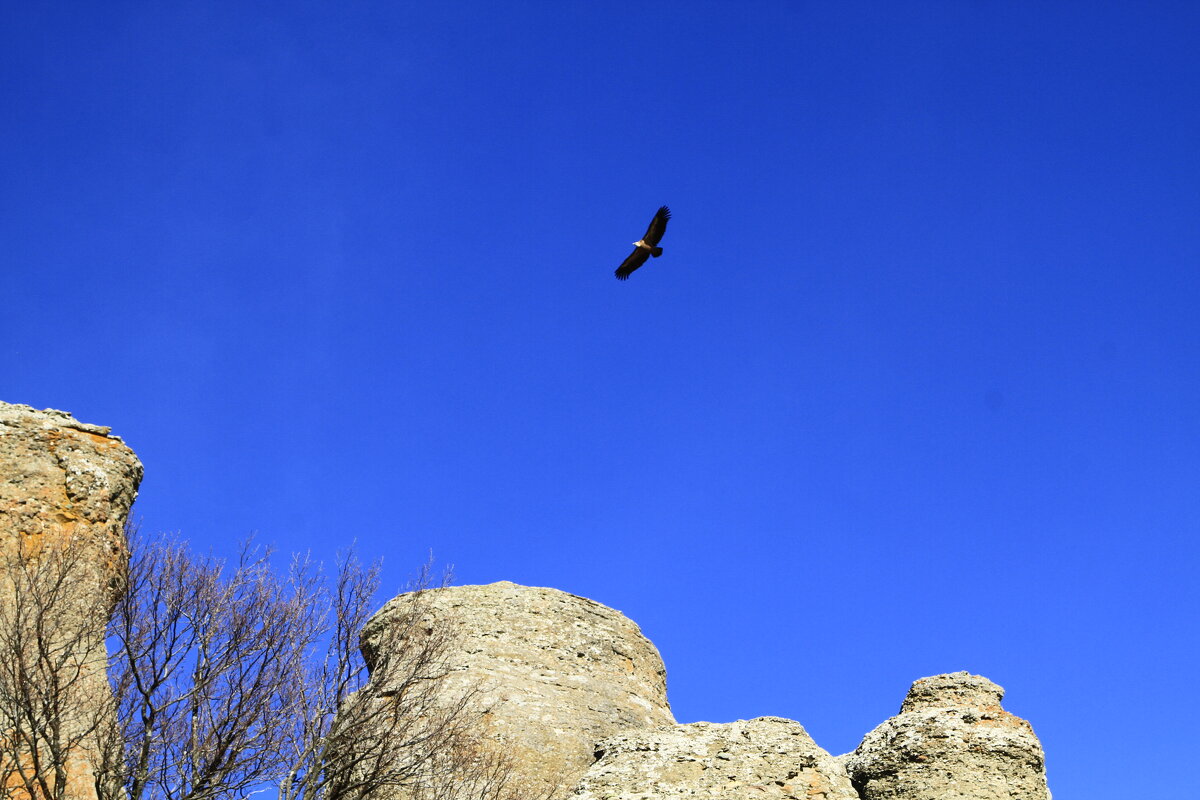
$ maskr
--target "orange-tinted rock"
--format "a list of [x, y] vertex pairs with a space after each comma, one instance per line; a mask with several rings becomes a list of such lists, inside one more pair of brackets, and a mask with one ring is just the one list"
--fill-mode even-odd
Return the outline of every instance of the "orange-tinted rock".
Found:
[[[128, 553], [123, 530], [142, 475], [142, 466], [132, 451], [106, 428], [78, 422], [64, 412], [0, 403], [0, 602], [7, 627], [32, 624], [36, 605], [28, 600], [32, 577], [70, 570], [66, 599], [44, 613], [52, 620], [60, 641], [49, 643], [65, 661], [78, 667], [78, 677], [70, 682], [69, 699], [87, 698], [86, 702], [73, 703], [64, 714], [64, 738], [73, 742], [72, 726], [96, 727], [96, 720], [113, 711], [105, 670], [104, 631], [111, 609], [125, 586]], [[95, 799], [96, 743], [85, 737], [66, 759], [70, 800]], [[24, 800], [19, 779], [10, 766], [4, 768], [0, 783], [14, 800]], [[0, 707], [0, 735], [11, 726]]]

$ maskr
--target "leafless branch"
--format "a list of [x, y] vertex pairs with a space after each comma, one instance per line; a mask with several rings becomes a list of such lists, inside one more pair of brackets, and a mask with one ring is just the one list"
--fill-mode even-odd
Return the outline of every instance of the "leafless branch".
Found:
[[86, 543], [70, 539], [48, 547], [32, 538], [18, 537], [5, 543], [0, 561], [0, 778], [15, 798], [54, 800], [69, 796], [76, 787], [96, 782], [98, 790], [112, 776], [97, 768], [109, 759], [103, 748], [111, 743], [115, 722], [111, 698], [104, 676], [103, 619], [108, 610], [111, 595]]
[[124, 762], [129, 800], [213, 800], [237, 796], [276, 777], [283, 769], [282, 753], [293, 735], [288, 722], [301, 708], [307, 661], [326, 617], [318, 572], [307, 561], [297, 561], [286, 579], [279, 579], [270, 571], [269, 552], [244, 543], [234, 564], [191, 556], [184, 545], [164, 537], [148, 543], [135, 537], [128, 590], [113, 617], [109, 637], [114, 646], [111, 675], [125, 737]]
[[426, 565], [407, 592], [390, 603], [386, 626], [376, 626], [364, 646], [359, 634], [371, 619], [380, 585], [380, 564], [365, 565], [346, 552], [329, 578], [308, 558], [294, 558], [284, 576], [272, 571], [269, 551], [245, 542], [232, 562], [192, 554], [184, 543], [170, 537], [147, 538], [132, 529], [127, 588], [108, 621], [109, 681], [104, 681], [104, 627], [114, 591], [100, 584], [93, 555], [70, 545], [43, 552], [9, 552], [0, 585], [0, 771], [20, 800], [63, 800], [73, 782], [90, 781], [99, 800], [233, 800], [273, 784], [282, 800], [538, 800], [537, 794], [515, 785], [512, 765], [489, 738], [477, 690], [449, 690], [456, 627], [451, 619], [431, 613], [431, 593], [449, 582]]

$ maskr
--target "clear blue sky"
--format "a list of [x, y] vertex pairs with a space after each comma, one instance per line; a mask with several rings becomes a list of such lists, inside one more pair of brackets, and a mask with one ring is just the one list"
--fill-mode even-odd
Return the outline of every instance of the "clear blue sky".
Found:
[[[895, 712], [911, 679], [956, 669], [982, 673], [1008, 688], [1007, 708], [1031, 720], [1047, 748], [1051, 789], [1062, 800], [1200, 795], [1195, 759], [1200, 471], [1200, 7], [1192, 3], [688, 3], [6, 3], [0, 14], [0, 399], [68, 410], [123, 435], [148, 468], [137, 511], [147, 529], [176, 531], [222, 553], [252, 530], [284, 551], [311, 549], [323, 559], [355, 539], [364, 555], [386, 557], [388, 588], [398, 588], [431, 549], [466, 584], [508, 579], [581, 593], [627, 612], [662, 649], [679, 720], [792, 716], [836, 754]], [[662, 256], [621, 284], [611, 275], [661, 203], [674, 210]]]

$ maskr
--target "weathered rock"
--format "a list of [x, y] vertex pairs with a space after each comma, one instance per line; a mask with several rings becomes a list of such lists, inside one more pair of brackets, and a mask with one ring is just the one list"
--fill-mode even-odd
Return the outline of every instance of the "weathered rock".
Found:
[[824, 750], [816, 745], [799, 722], [775, 717], [767, 717], [723, 724], [701, 722], [660, 729], [622, 733], [603, 740], [597, 746], [598, 759], [581, 780], [572, 800], [644, 800], [685, 797], [695, 800], [735, 800], [739, 798], [762, 798], [768, 800], [859, 800], [843, 767]]
[[[666, 696], [664, 665], [657, 650], [633, 622], [615, 610], [595, 602], [554, 589], [525, 587], [507, 581], [488, 585], [444, 588], [431, 591], [427, 613], [454, 628], [456, 642], [450, 656], [452, 673], [443, 686], [446, 697], [455, 697], [472, 688], [478, 691], [470, 703], [475, 710], [488, 710], [488, 729], [518, 768], [516, 779], [534, 789], [558, 786], [560, 795], [571, 788], [594, 759], [596, 741], [620, 731], [674, 724]], [[387, 696], [388, 679], [380, 664], [379, 642], [387, 640], [388, 629], [408, 611], [405, 594], [386, 604], [369, 622], [362, 633], [363, 652], [372, 668], [372, 681], [365, 695]]]
[[142, 466], [133, 452], [109, 428], [77, 422], [66, 412], [52, 410], [38, 411], [28, 406], [0, 403], [0, 541], [11, 544], [16, 536], [24, 536], [31, 546], [72, 538], [94, 544], [105, 560], [114, 581], [123, 580], [121, 561], [126, 549], [122, 530], [142, 476]]
[[920, 679], [912, 685], [899, 714], [874, 729], [844, 761], [862, 800], [1048, 800], [1043, 750], [1029, 723], [1003, 710], [1000, 703], [1005, 690], [983, 677], [960, 672]]
[[[142, 466], [131, 450], [105, 427], [80, 423], [64, 412], [0, 403], [0, 623], [10, 635], [2, 637], [6, 647], [20, 647], [16, 632], [31, 624], [39, 612], [56, 640], [46, 643], [63, 665], [59, 674], [69, 675], [59, 697], [69, 708], [58, 740], [70, 742], [66, 774], [71, 799], [96, 797], [93, 771], [99, 750], [90, 730], [112, 712], [112, 698], [105, 675], [104, 629], [111, 609], [125, 587], [128, 554], [123, 529], [142, 475]], [[45, 609], [31, 599], [34, 586], [54, 575], [63, 576], [62, 590]], [[28, 755], [2, 732], [12, 730], [10, 696], [0, 709], [0, 741], [9, 741], [8, 756], [28, 765]], [[15, 763], [0, 761], [0, 784], [14, 800], [24, 797]], [[0, 656], [16, 664], [12, 651]]]

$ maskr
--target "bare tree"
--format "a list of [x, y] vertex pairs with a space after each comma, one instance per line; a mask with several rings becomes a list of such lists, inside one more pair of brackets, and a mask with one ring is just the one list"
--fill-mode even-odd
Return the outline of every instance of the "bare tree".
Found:
[[379, 586], [379, 563], [364, 568], [349, 555], [339, 562], [333, 593], [331, 628], [322, 660], [314, 662], [306, 694], [305, 727], [295, 735], [291, 766], [278, 785], [280, 800], [383, 800], [400, 797], [410, 800], [546, 800], [548, 791], [532, 791], [515, 779], [514, 765], [508, 755], [488, 739], [487, 710], [479, 706], [479, 688], [452, 692], [445, 681], [453, 669], [449, 656], [457, 638], [453, 619], [432, 613], [430, 591], [448, 585], [451, 574], [434, 575], [431, 559], [410, 584], [406, 593], [390, 602], [386, 625], [377, 626], [364, 636]]
[[430, 591], [447, 584], [427, 566], [361, 648], [358, 636], [371, 616], [380, 583], [380, 564], [365, 566], [348, 553], [329, 578], [307, 558], [294, 558], [283, 576], [271, 570], [270, 552], [245, 543], [232, 563], [195, 555], [171, 537], [147, 539], [132, 529], [127, 588], [108, 621], [108, 682], [105, 678], [104, 623], [119, 588], [102, 584], [94, 553], [72, 544], [45, 552], [9, 554], [0, 577], [0, 780], [24, 793], [22, 800], [63, 800], [77, 795], [83, 780], [100, 800], [231, 800], [272, 785], [283, 800], [538, 800], [513, 780], [513, 765], [490, 738], [476, 691], [447, 689], [456, 628], [448, 618], [431, 614]]
[[[520, 777], [512, 756], [502, 748], [502, 742], [490, 736], [485, 717], [474, 725], [455, 741], [454, 746], [438, 751], [427, 765], [419, 779], [406, 786], [400, 794], [410, 800], [550, 800], [560, 793], [562, 786], [556, 783], [549, 783]], [[371, 798], [379, 797], [379, 793], [372, 793]]]
[[[360, 631], [359, 637], [335, 638], [341, 644], [329, 653], [333, 661], [348, 668], [354, 677], [347, 686], [355, 689], [338, 695], [338, 712], [323, 740], [320, 777], [304, 794], [280, 795], [283, 800], [551, 800], [561, 786], [522, 779], [513, 758], [489, 726], [490, 709], [483, 705], [483, 685], [454, 689], [462, 684], [449, 679], [456, 667], [451, 655], [457, 647], [458, 623], [452, 612], [432, 603], [436, 589], [449, 584], [449, 572], [436, 579], [429, 561], [404, 594], [393, 599], [379, 616], [368, 620], [369, 608], [339, 598], [337, 608], [347, 611], [358, 608], [358, 614], [347, 614], [349, 632]], [[354, 586], [377, 586], [376, 572], [348, 572], [344, 564], [338, 575]], [[334, 685], [318, 678], [313, 684]]]
[[[360, 648], [359, 635], [373, 612], [380, 584], [380, 564], [364, 565], [347, 552], [330, 580], [308, 559], [294, 558], [286, 576], [279, 577], [268, 568], [269, 553], [245, 545], [237, 562], [228, 567], [213, 559], [196, 559], [178, 542], [164, 539], [134, 547], [128, 590], [113, 619], [112, 640], [117, 644], [112, 672], [123, 732], [128, 800], [216, 800], [243, 796], [252, 786], [275, 785], [280, 800], [342, 800], [404, 796], [419, 800], [509, 800], [511, 766], [501, 754], [481, 747], [482, 711], [473, 707], [474, 692], [449, 693], [445, 689], [454, 625], [428, 615], [429, 591], [448, 583], [449, 574], [436, 578], [428, 564], [401, 597], [393, 601], [401, 610], [367, 648]], [[364, 649], [377, 683], [385, 675], [385, 691], [364, 693], [369, 675]]]
[[[316, 800], [382, 796], [413, 785], [434, 766], [439, 755], [460, 748], [482, 715], [470, 710], [471, 692], [449, 697], [441, 689], [449, 668], [446, 656], [454, 633], [448, 623], [434, 624], [426, 613], [428, 592], [435, 582], [428, 564], [398, 602], [400, 611], [389, 616], [390, 624], [363, 649], [358, 639], [372, 611], [371, 601], [379, 586], [379, 564], [364, 568], [349, 557], [340, 562], [335, 584], [329, 645], [309, 676], [304, 729], [296, 736], [291, 765], [280, 784], [280, 800]], [[386, 675], [386, 690], [364, 693], [368, 678], [368, 664], [360, 652], [365, 649], [377, 681]]]
[[110, 672], [124, 737], [124, 771], [128, 800], [212, 800], [237, 796], [276, 777], [283, 769], [282, 753], [293, 735], [288, 721], [301, 709], [306, 683], [306, 660], [320, 634], [326, 608], [318, 574], [310, 563], [298, 561], [285, 579], [270, 571], [269, 552], [244, 544], [234, 564], [192, 556], [184, 545], [166, 538], [147, 543], [134, 534], [128, 589], [111, 619], [110, 640], [114, 645]]
[[0, 786], [8, 789], [7, 797], [35, 800], [59, 800], [89, 789], [104, 797], [117, 782], [106, 768], [116, 723], [111, 697], [104, 674], [103, 620], [109, 610], [114, 587], [109, 587], [98, 569], [90, 542], [73, 539], [49, 545], [19, 536], [5, 543], [0, 561]]

